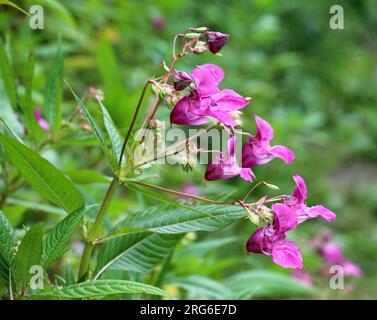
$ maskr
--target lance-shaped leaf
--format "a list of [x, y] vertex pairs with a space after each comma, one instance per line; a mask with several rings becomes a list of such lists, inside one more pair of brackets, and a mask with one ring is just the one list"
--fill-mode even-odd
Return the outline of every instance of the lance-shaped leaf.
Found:
[[147, 232], [139, 232], [129, 234], [114, 238], [104, 242], [99, 251], [97, 258], [97, 267], [96, 276], [97, 278], [104, 272], [109, 269], [118, 270], [124, 270], [145, 273], [149, 272], [166, 258], [171, 252], [182, 237], [182, 235], [169, 235], [155, 234]]
[[79, 224], [82, 218], [85, 214], [89, 208], [85, 207], [78, 210], [72, 213], [67, 216], [54, 227], [49, 233], [43, 243], [43, 252], [41, 261], [41, 265], [46, 269], [50, 267], [56, 259], [58, 259], [64, 252], [67, 244], [69, 240]]
[[7, 121], [7, 125], [12, 128], [12, 129], [16, 134], [21, 136], [23, 133], [23, 129], [21, 125], [17, 119], [16, 114], [14, 110], [16, 108], [17, 102], [15, 82], [11, 66], [7, 57], [5, 49], [3, 44], [0, 39], [0, 115], [3, 119]]
[[248, 290], [249, 298], [251, 295], [260, 297], [271, 298], [291, 297], [295, 295], [297, 296], [308, 295], [315, 293], [315, 288], [307, 286], [301, 283], [289, 276], [276, 272], [260, 270], [255, 270], [253, 271], [248, 271], [239, 273], [232, 276], [223, 281], [223, 284], [235, 292], [235, 294], [246, 295]]
[[25, 235], [21, 242], [20, 246], [19, 246], [15, 260], [15, 272], [14, 276], [17, 284], [19, 288], [24, 289], [29, 282], [32, 275], [30, 273], [30, 268], [36, 265], [40, 265], [42, 253], [43, 224], [44, 223], [38, 223], [31, 228]]
[[14, 254], [15, 238], [14, 231], [11, 225], [6, 217], [0, 209], [0, 276], [4, 281], [4, 283], [7, 283], [9, 278], [9, 269], [13, 266], [14, 258]]
[[146, 210], [132, 214], [125, 218], [120, 225], [120, 229], [124, 227], [136, 229], [142, 229], [157, 233], [174, 234], [199, 231], [217, 231], [229, 225], [235, 221], [245, 217], [245, 213], [242, 207], [237, 206], [211, 205], [194, 205], [189, 208], [192, 210], [168, 206], [161, 206], [151, 207]]
[[71, 285], [64, 287], [61, 289], [57, 289], [50, 292], [43, 293], [38, 295], [39, 297], [46, 296], [54, 297], [59, 298], [78, 299], [87, 298], [110, 295], [119, 294], [146, 294], [163, 296], [167, 296], [166, 292], [156, 287], [137, 282], [122, 280], [95, 280]]
[[84, 201], [82, 196], [78, 190], [74, 185], [60, 170], [55, 167], [48, 161], [42, 157], [33, 150], [13, 138], [4, 135], [0, 135], [0, 141], [5, 151], [8, 158], [19, 171], [27, 182], [31, 185], [43, 196], [61, 207], [70, 213], [84, 206]]
[[51, 126], [54, 133], [55, 133], [59, 130], [61, 121], [61, 106], [62, 94], [63, 72], [63, 54], [59, 43], [55, 57], [52, 65], [49, 71], [45, 89], [44, 108], [44, 112], [48, 122]]
[[121, 154], [123, 143], [123, 139], [119, 132], [108, 111], [101, 100], [97, 99], [98, 103], [100, 104], [103, 116], [103, 121], [109, 137], [112, 144], [112, 148], [115, 158], [119, 161], [120, 156]]
[[109, 161], [114, 171], [117, 169], [117, 161], [111, 152], [108, 150], [105, 138], [103, 133], [101, 129], [95, 121], [90, 112], [83, 102], [77, 95], [66, 81], [65, 82], [74, 97], [86, 119], [94, 134], [100, 144], [100, 146], [103, 152]]

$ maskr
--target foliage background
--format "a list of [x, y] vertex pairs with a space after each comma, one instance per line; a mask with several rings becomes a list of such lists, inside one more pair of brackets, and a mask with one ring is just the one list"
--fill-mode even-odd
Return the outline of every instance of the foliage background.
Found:
[[[255, 169], [256, 176], [279, 186], [284, 193], [289, 193], [294, 186], [290, 176], [299, 172], [308, 182], [310, 204], [322, 203], [338, 214], [337, 220], [330, 225], [317, 220], [306, 223], [294, 235], [304, 254], [305, 266], [315, 279], [317, 291], [308, 297], [325, 298], [377, 298], [376, 260], [377, 220], [377, 111], [377, 48], [376, 44], [377, 16], [376, 0], [337, 1], [345, 10], [345, 30], [329, 29], [329, 9], [334, 1], [280, 1], [276, 0], [234, 1], [167, 1], [104, 1], [96, 0], [36, 1], [16, 1], [23, 9], [39, 3], [45, 8], [45, 30], [30, 30], [27, 17], [14, 9], [0, 7], [0, 36], [6, 40], [16, 75], [22, 75], [29, 52], [34, 50], [36, 58], [33, 99], [36, 105], [43, 103], [43, 91], [59, 37], [64, 51], [64, 77], [81, 96], [89, 86], [99, 87], [105, 92], [105, 102], [118, 126], [125, 133], [143, 84], [150, 76], [161, 71], [159, 63], [171, 54], [171, 42], [173, 35], [191, 26], [205, 26], [231, 35], [231, 39], [222, 52], [222, 57], [207, 55], [191, 57], [179, 65], [179, 69], [188, 70], [200, 63], [217, 63], [226, 73], [224, 87], [232, 87], [242, 94], [253, 98], [244, 115], [246, 128], [253, 131], [253, 121], [249, 120], [255, 112], [272, 123], [276, 134], [275, 142], [287, 145], [297, 154], [297, 160], [288, 167], [278, 160]], [[215, 293], [233, 275], [250, 270], [261, 269], [289, 275], [289, 271], [273, 265], [269, 257], [245, 254], [245, 240], [255, 228], [244, 221], [213, 234], [191, 234], [184, 239], [173, 257], [165, 287], [173, 291], [183, 287], [182, 297], [217, 297]], [[323, 262], [307, 247], [310, 237], [330, 229], [334, 231], [337, 241], [343, 245], [347, 257], [361, 266], [365, 274], [359, 279], [347, 279], [345, 283], [356, 285], [352, 292], [330, 290], [327, 281], [316, 272]], [[158, 172], [160, 184], [177, 188], [187, 183], [199, 184], [201, 195], [212, 197], [232, 191], [235, 199], [247, 191], [249, 185], [235, 178], [224, 183], [207, 183], [203, 180], [204, 166], [188, 174], [177, 168], [163, 168]], [[46, 156], [66, 172], [90, 168], [106, 173], [99, 148], [67, 144], [56, 145]], [[14, 227], [29, 226], [39, 221], [56, 222], [58, 217], [35, 208], [8, 203], [3, 209]], [[111, 205], [109, 225], [123, 217], [126, 211], [142, 209], [154, 201], [122, 191]], [[80, 186], [87, 199], [101, 199], [106, 184], [84, 184]], [[288, 294], [275, 288], [268, 293], [255, 291], [256, 297], [305, 297], [300, 294]], [[62, 111], [67, 115], [75, 108], [74, 99], [65, 87]], [[29, 190], [22, 190], [16, 196], [35, 200], [36, 195]], [[198, 276], [209, 278], [208, 288], [198, 288], [197, 283], [204, 283]], [[65, 258], [77, 264], [78, 255], [74, 250]]]

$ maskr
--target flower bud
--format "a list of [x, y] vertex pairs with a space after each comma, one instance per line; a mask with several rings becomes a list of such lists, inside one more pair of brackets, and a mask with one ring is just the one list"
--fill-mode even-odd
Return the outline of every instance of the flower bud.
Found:
[[229, 39], [229, 35], [218, 32], [213, 32], [211, 31], [207, 33], [207, 43], [210, 51], [215, 54], [219, 52]]
[[263, 184], [268, 188], [272, 190], [280, 190], [278, 186], [272, 184], [266, 183]]
[[183, 36], [187, 39], [196, 39], [200, 37], [202, 35], [199, 33], [188, 33]]
[[184, 90], [186, 88], [192, 83], [192, 79], [188, 73], [180, 71], [176, 71], [174, 72], [173, 83], [175, 90], [180, 91]]
[[196, 32], [200, 33], [208, 31], [208, 28], [206, 27], [199, 27], [197, 28], [190, 28], [191, 33], [192, 32]]
[[196, 43], [194, 48], [192, 50], [194, 53], [199, 54], [204, 52], [209, 49], [208, 48], [208, 47], [206, 43], [202, 41], [197, 41], [197, 43]]

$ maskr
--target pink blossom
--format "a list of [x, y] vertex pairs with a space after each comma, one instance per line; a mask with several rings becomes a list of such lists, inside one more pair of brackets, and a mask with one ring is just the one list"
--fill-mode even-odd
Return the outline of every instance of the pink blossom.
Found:
[[281, 145], [271, 146], [270, 143], [274, 136], [274, 132], [272, 127], [268, 122], [257, 116], [255, 116], [256, 126], [257, 124], [257, 130], [256, 135], [250, 138], [247, 143], [243, 146], [242, 159], [242, 163], [244, 167], [250, 167], [265, 164], [276, 158], [282, 159], [285, 163], [289, 163], [294, 161], [295, 157], [294, 153], [286, 147]]
[[191, 73], [191, 76], [194, 81], [196, 88], [189, 94], [180, 99], [174, 107], [171, 113], [170, 118], [171, 122], [176, 124], [193, 125], [199, 125], [209, 123], [208, 117], [212, 117], [216, 119], [220, 122], [228, 126], [233, 127], [237, 125], [231, 114], [233, 112], [243, 108], [247, 105], [249, 101], [231, 89], [226, 89], [220, 90], [218, 86], [222, 81], [224, 77], [224, 71], [219, 67], [212, 64], [207, 64], [196, 67]]
[[228, 179], [239, 175], [239, 176], [245, 180], [252, 182], [255, 177], [254, 173], [248, 168], [241, 168], [237, 163], [235, 152], [235, 147], [237, 142], [237, 138], [238, 137], [234, 136], [228, 140], [228, 152], [220, 152], [212, 161], [208, 166], [205, 175], [205, 180], [211, 180]]
[[268, 255], [272, 256], [273, 262], [285, 268], [297, 268], [301, 269], [303, 266], [301, 254], [297, 245], [290, 241], [286, 240], [286, 232], [293, 230], [297, 224], [297, 219], [292, 209], [283, 204], [275, 204], [271, 206], [274, 213], [274, 223], [258, 229], [251, 235], [247, 242], [247, 251], [250, 252]]
[[209, 31], [207, 34], [207, 41], [208, 47], [211, 52], [215, 54], [219, 52], [229, 39], [229, 35], [218, 32]]
[[344, 257], [342, 248], [340, 245], [327, 242], [325, 242], [322, 246], [320, 250], [322, 256], [328, 265], [339, 265], [343, 267], [343, 271], [345, 276], [361, 276], [362, 272], [361, 268], [355, 264]]
[[48, 132], [50, 128], [49, 123], [43, 118], [41, 108], [37, 107], [36, 107], [34, 111], [34, 115], [35, 119], [39, 125], [42, 130]]
[[309, 273], [306, 272], [301, 269], [298, 269], [293, 271], [292, 276], [293, 278], [307, 286], [312, 286], [313, 284], [313, 280]]
[[313, 207], [308, 207], [305, 203], [307, 196], [307, 189], [306, 184], [303, 178], [298, 175], [294, 175], [293, 178], [295, 182], [296, 186], [291, 196], [290, 196], [284, 200], [284, 204], [290, 207], [294, 210], [299, 224], [309, 219], [312, 219], [320, 216], [329, 222], [335, 220], [336, 216], [333, 212], [321, 205], [311, 206]]

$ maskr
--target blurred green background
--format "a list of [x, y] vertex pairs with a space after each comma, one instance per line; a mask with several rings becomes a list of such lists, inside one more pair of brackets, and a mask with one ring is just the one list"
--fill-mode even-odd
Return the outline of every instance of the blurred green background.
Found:
[[[306, 270], [313, 276], [317, 290], [312, 298], [355, 298], [368, 299], [377, 297], [377, 277], [375, 271], [377, 264], [377, 45], [377, 4], [375, 0], [345, 1], [258, 0], [252, 1], [193, 1], [172, 0], [149, 1], [51, 0], [14, 1], [25, 9], [36, 3], [43, 6], [45, 15], [45, 30], [31, 30], [26, 16], [12, 8], [0, 6], [0, 33], [7, 46], [16, 74], [22, 74], [29, 52], [34, 51], [36, 58], [33, 99], [36, 105], [43, 102], [43, 90], [59, 37], [65, 54], [64, 77], [82, 97], [89, 86], [101, 88], [105, 95], [105, 103], [123, 133], [127, 128], [142, 87], [147, 79], [155, 74], [161, 74], [160, 62], [171, 58], [171, 42], [174, 35], [193, 26], [204, 26], [230, 35], [230, 40], [222, 51], [222, 57], [208, 54], [190, 57], [180, 62], [178, 69], [189, 71], [198, 63], [215, 63], [222, 67], [226, 75], [223, 85], [254, 99], [244, 111], [244, 128], [254, 133], [253, 114], [257, 114], [269, 121], [275, 129], [274, 144], [287, 144], [296, 154], [297, 160], [288, 166], [278, 160], [254, 169], [257, 177], [279, 186], [283, 193], [289, 194], [293, 187], [292, 174], [300, 173], [308, 183], [309, 204], [321, 203], [337, 213], [337, 220], [331, 224], [318, 220], [305, 223], [292, 236], [303, 252]], [[290, 271], [274, 265], [269, 257], [245, 254], [245, 241], [255, 227], [244, 221], [214, 234], [200, 234], [187, 236], [173, 257], [166, 285], [173, 290], [178, 286], [185, 289], [185, 297], [209, 297], [224, 286], [224, 280], [237, 273], [263, 269], [289, 275]], [[335, 235], [335, 241], [343, 245], [346, 256], [364, 270], [363, 276], [357, 279], [347, 278], [344, 283], [354, 290], [330, 290], [327, 279], [319, 275], [318, 270], [324, 262], [308, 246], [311, 237], [332, 229]], [[158, 172], [160, 184], [176, 188], [192, 182], [200, 187], [200, 194], [214, 198], [233, 190], [232, 198], [237, 199], [247, 192], [249, 185], [237, 178], [221, 183], [203, 181], [204, 167], [198, 167], [194, 172], [186, 173], [176, 167], [163, 166]], [[61, 166], [66, 170], [92, 167], [95, 162], [98, 169], [103, 171], [104, 167], [95, 161], [100, 155], [99, 148], [60, 146], [57, 152]], [[132, 211], [154, 202], [131, 193], [126, 200], [122, 193], [112, 205], [110, 214], [116, 222], [127, 209]], [[344, 7], [345, 30], [332, 30], [329, 26], [329, 7], [335, 3]], [[33, 220], [29, 212], [12, 207], [7, 210], [14, 225], [20, 226]], [[105, 186], [82, 186], [88, 198], [100, 197], [105, 190]], [[69, 92], [65, 89], [63, 110], [68, 115], [76, 104]], [[275, 288], [275, 294], [255, 292], [257, 297], [298, 297]], [[198, 292], [192, 283], [203, 282], [203, 277], [208, 278], [208, 288]], [[262, 188], [257, 196], [275, 193]], [[69, 148], [76, 157], [68, 156], [64, 148]], [[194, 241], [199, 247], [186, 246]], [[35, 209], [34, 214], [44, 215]]]

